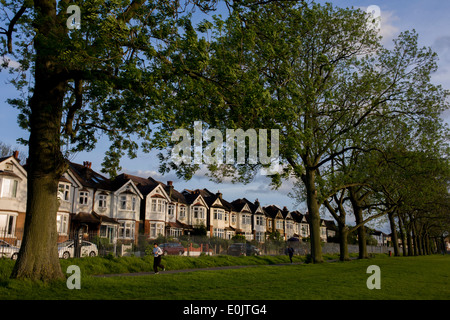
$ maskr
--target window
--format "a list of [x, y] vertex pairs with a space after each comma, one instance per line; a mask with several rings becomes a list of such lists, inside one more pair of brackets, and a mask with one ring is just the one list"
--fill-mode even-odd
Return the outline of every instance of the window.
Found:
[[57, 230], [58, 234], [67, 234], [68, 224], [68, 215], [66, 214], [57, 214]]
[[308, 225], [304, 225], [304, 223], [301, 227], [301, 232], [303, 237], [307, 237], [309, 232], [308, 233], [309, 229], [309, 226]]
[[264, 220], [262, 216], [256, 216], [256, 225], [263, 226]]
[[119, 225], [118, 236], [120, 238], [134, 238], [134, 222], [130, 221], [125, 221], [127, 222], [121, 222], [120, 227]]
[[59, 183], [59, 192], [60, 200], [67, 201], [71, 200], [70, 199], [70, 185], [61, 183], [60, 185]]
[[286, 228], [287, 230], [292, 232], [293, 228], [293, 224], [292, 221], [286, 221]]
[[276, 223], [276, 229], [283, 229], [283, 221], [281, 220], [277, 220]]
[[194, 218], [200, 219], [204, 219], [204, 209], [203, 207], [199, 207], [197, 206], [193, 208]]
[[224, 210], [220, 209], [213, 209], [213, 215], [215, 220], [223, 220]]
[[119, 204], [119, 208], [122, 210], [126, 210], [127, 208], [127, 199], [126, 195], [122, 195], [121, 197], [120, 195]]
[[113, 226], [107, 225], [101, 225], [100, 230], [100, 237], [109, 239], [110, 242], [112, 242], [114, 238], [115, 231]]
[[135, 211], [136, 209], [137, 200], [136, 197], [133, 196], [132, 199], [132, 211]]
[[264, 232], [256, 232], [255, 235], [255, 240], [259, 242], [263, 242], [264, 240]]
[[225, 229], [217, 228], [213, 228], [213, 236], [216, 237], [220, 238], [224, 238], [225, 233], [224, 230]]
[[249, 215], [243, 214], [242, 217], [242, 223], [243, 225], [247, 224], [250, 225], [251, 223], [251, 216]]
[[168, 207], [168, 215], [172, 217], [174, 216], [175, 210], [175, 206], [173, 204], [169, 204]]
[[0, 214], [0, 235], [5, 236], [10, 236], [8, 237], [14, 236], [15, 232], [16, 217], [15, 215], [5, 214]]
[[107, 207], [107, 195], [100, 194], [98, 200], [99, 198], [98, 206], [99, 208], [103, 208], [103, 209]]
[[1, 195], [1, 197], [8, 198], [16, 198], [17, 194], [18, 185], [18, 181], [13, 179], [4, 178], [2, 182]]
[[154, 212], [159, 212], [161, 213], [165, 211], [165, 209], [166, 201], [161, 199], [152, 199], [152, 205], [151, 205], [153, 213]]
[[185, 206], [181, 206], [180, 209], [179, 217], [182, 219], [184, 219], [186, 216], [186, 208]]
[[231, 223], [234, 224], [236, 223], [236, 214], [231, 214]]
[[272, 228], [272, 220], [269, 220], [268, 223], [268, 227], [271, 228]]
[[150, 238], [156, 238], [160, 235], [163, 235], [163, 226], [161, 224], [155, 223], [151, 223], [150, 226]]
[[177, 238], [183, 235], [183, 230], [180, 228], [170, 228], [170, 236], [173, 237]]
[[83, 205], [87, 205], [88, 204], [88, 200], [89, 192], [85, 191], [80, 191], [79, 194], [79, 204]]

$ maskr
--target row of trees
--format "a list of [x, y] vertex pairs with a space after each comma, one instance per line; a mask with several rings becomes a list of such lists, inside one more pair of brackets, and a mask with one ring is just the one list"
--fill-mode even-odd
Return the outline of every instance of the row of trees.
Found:
[[[69, 30], [66, 25], [68, 1], [1, 1], [4, 8], [1, 18], [2, 51], [19, 61], [23, 75], [12, 81], [25, 94], [9, 102], [21, 111], [19, 121], [22, 127], [29, 130], [28, 202], [23, 243], [12, 277], [49, 280], [62, 277], [56, 247], [56, 197], [59, 177], [68, 168], [65, 159], [71, 152], [93, 149], [100, 135], [106, 135], [112, 143], [102, 167], [111, 175], [116, 175], [122, 155], [134, 157], [139, 146], [145, 151], [160, 149], [161, 171], [176, 170], [180, 177], [190, 178], [201, 166], [184, 163], [177, 165], [170, 161], [171, 135], [178, 128], [192, 129], [194, 121], [202, 120], [204, 129], [279, 129], [279, 159], [282, 170], [271, 176], [272, 186], [279, 187], [287, 178], [296, 181], [292, 196], [307, 203], [310, 220], [312, 261], [323, 262], [320, 243], [320, 209], [326, 207], [339, 224], [343, 260], [347, 257], [345, 250], [346, 233], [381, 215], [388, 215], [405, 235], [436, 235], [448, 229], [448, 165], [447, 134], [439, 114], [447, 108], [448, 91], [430, 82], [430, 76], [436, 69], [436, 54], [429, 49], [418, 47], [418, 35], [413, 31], [403, 32], [394, 42], [393, 49], [384, 48], [377, 33], [364, 11], [316, 4], [312, 1], [267, 1], [249, 0], [217, 2], [213, 0], [162, 1], [128, 0], [103, 1], [91, 0], [78, 1], [81, 11], [81, 29]], [[231, 176], [237, 181], [249, 182], [264, 164], [208, 164], [212, 177], [218, 180]], [[227, 12], [227, 17], [216, 16], [193, 25], [193, 9], [206, 13], [216, 10], [218, 5]], [[346, 217], [351, 210], [356, 217], [356, 227], [347, 226]]]

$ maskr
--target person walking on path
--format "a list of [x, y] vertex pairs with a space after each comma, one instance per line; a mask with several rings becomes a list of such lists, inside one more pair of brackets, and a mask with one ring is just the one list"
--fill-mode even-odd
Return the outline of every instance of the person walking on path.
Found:
[[293, 262], [292, 258], [294, 253], [294, 249], [290, 246], [289, 246], [287, 251], [288, 251], [289, 258], [291, 263], [293, 263]]
[[163, 253], [161, 249], [158, 245], [157, 243], [154, 243], [153, 253], [154, 257], [154, 262], [153, 267], [155, 274], [158, 274], [158, 267], [162, 269], [162, 271], [165, 271], [165, 267], [162, 265], [161, 264], [161, 257]]

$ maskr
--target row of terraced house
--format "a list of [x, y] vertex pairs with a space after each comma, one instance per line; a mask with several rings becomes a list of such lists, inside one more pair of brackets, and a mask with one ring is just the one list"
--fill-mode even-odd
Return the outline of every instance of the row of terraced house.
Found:
[[[81, 164], [69, 162], [69, 168], [60, 179], [58, 196], [59, 202], [59, 209], [57, 213], [57, 229], [60, 242], [68, 239], [72, 231], [84, 225], [92, 233], [110, 240], [135, 241], [139, 235], [145, 235], [149, 239], [156, 239], [159, 235], [175, 237], [189, 234], [201, 226], [205, 227], [207, 236], [230, 239], [235, 235], [243, 235], [248, 240], [264, 242], [271, 233], [278, 231], [282, 238], [286, 240], [292, 237], [304, 238], [309, 237], [309, 227], [306, 215], [273, 205], [262, 207], [257, 199], [253, 202], [243, 198], [229, 202], [223, 198], [220, 192], [214, 193], [206, 189], [176, 191], [171, 180], [163, 183], [150, 177], [145, 178], [123, 173], [113, 179], [109, 179], [93, 170], [91, 162]], [[0, 237], [20, 240], [21, 235], [15, 231], [23, 229], [25, 218], [27, 187], [27, 177], [26, 166], [21, 165], [16, 151], [12, 156], [0, 158], [0, 229], [3, 234]], [[330, 221], [322, 220], [321, 235], [324, 242], [335, 230], [333, 225], [329, 225]]]

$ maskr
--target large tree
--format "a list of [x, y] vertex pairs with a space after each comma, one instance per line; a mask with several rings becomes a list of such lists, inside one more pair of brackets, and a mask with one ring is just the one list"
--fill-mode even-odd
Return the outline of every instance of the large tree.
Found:
[[[195, 6], [205, 11], [211, 8], [215, 1], [170, 1], [118, 0], [108, 1], [88, 0], [75, 2], [50, 0], [2, 1], [1, 26], [2, 56], [6, 55], [20, 63], [20, 68], [16, 71], [23, 74], [12, 81], [23, 93], [22, 98], [9, 101], [20, 110], [19, 120], [22, 127], [29, 130], [28, 185], [28, 192], [24, 235], [18, 259], [11, 277], [49, 280], [63, 277], [57, 253], [56, 213], [58, 208], [57, 195], [58, 181], [68, 167], [66, 158], [70, 152], [93, 149], [101, 133], [111, 140], [111, 146], [106, 155], [104, 169], [114, 175], [119, 167], [120, 157], [126, 153], [131, 157], [135, 156], [138, 146], [136, 139], [144, 141], [142, 148], [147, 152], [158, 140], [152, 131], [164, 118], [158, 107], [161, 93], [165, 88], [155, 85], [157, 79], [170, 77], [170, 74], [158, 74], [155, 66], [165, 59], [160, 52], [176, 35], [189, 16], [189, 11]], [[67, 11], [69, 4], [75, 4], [80, 8], [81, 16], [74, 23], [81, 22], [79, 28], [72, 28], [73, 11]]]

